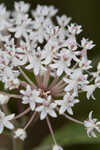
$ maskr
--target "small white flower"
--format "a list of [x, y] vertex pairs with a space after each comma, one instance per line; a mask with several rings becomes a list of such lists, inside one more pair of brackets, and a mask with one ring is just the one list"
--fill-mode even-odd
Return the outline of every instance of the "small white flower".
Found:
[[26, 133], [24, 129], [19, 128], [15, 131], [14, 132], [14, 138], [18, 138], [24, 141], [27, 136]]
[[42, 98], [39, 97], [40, 93], [41, 92], [35, 89], [33, 91], [29, 85], [27, 85], [26, 90], [27, 91], [21, 90], [20, 93], [23, 94], [23, 98], [21, 99], [23, 99], [22, 103], [25, 104], [29, 104], [32, 111], [35, 109], [36, 103], [41, 103], [42, 102]]
[[95, 79], [96, 86], [98, 84], [99, 86], [100, 82], [100, 61], [97, 66], [97, 71], [92, 73], [92, 74]]
[[72, 35], [76, 35], [81, 33], [82, 31], [82, 26], [80, 26], [82, 25], [72, 24], [69, 26], [68, 27], [69, 34], [70, 32]]
[[43, 43], [45, 38], [46, 41], [47, 40], [49, 39], [48, 30], [48, 28], [53, 26], [51, 20], [49, 18], [45, 18], [41, 16], [36, 18], [35, 19], [33, 22], [33, 26], [32, 26], [34, 30], [34, 32], [31, 32], [30, 36], [38, 42], [41, 43]]
[[15, 6], [14, 4], [15, 8], [15, 11], [19, 13], [27, 13], [30, 7], [30, 4], [28, 3], [23, 2], [25, 1], [21, 1], [19, 2], [15, 2]]
[[63, 150], [63, 148], [62, 147], [58, 145], [54, 145], [52, 150]]
[[52, 102], [51, 103], [51, 98], [49, 95], [47, 99], [43, 99], [42, 105], [38, 106], [36, 109], [37, 112], [41, 112], [40, 117], [41, 120], [45, 119], [48, 114], [53, 117], [56, 118], [57, 116], [54, 110], [56, 107], [58, 105]]
[[14, 128], [14, 125], [9, 121], [13, 119], [15, 115], [13, 114], [5, 116], [5, 115], [0, 109], [0, 134], [3, 132], [4, 128], [5, 127], [11, 130], [15, 129]]
[[69, 36], [66, 42], [67, 42], [67, 46], [69, 50], [73, 51], [77, 50], [77, 46], [78, 48], [76, 38], [73, 36]]
[[93, 61], [87, 59], [87, 55], [86, 57], [84, 56], [83, 55], [80, 61], [79, 60], [79, 65], [82, 70], [87, 70], [91, 68], [92, 68], [91, 62]]
[[56, 14], [58, 10], [53, 7], [55, 6], [48, 6], [50, 7], [45, 6], [37, 5], [37, 7], [35, 11], [32, 11], [33, 18], [34, 17], [41, 17], [39, 16], [47, 17], [45, 16], [49, 17], [52, 17]]
[[34, 56], [30, 57], [29, 62], [30, 64], [26, 66], [26, 69], [30, 69], [28, 70], [33, 69], [34, 74], [37, 75], [41, 72], [45, 72], [46, 70], [47, 69], [43, 66], [42, 62], [43, 56], [42, 58], [43, 54], [42, 56], [42, 50], [41, 52], [39, 47], [38, 50], [39, 51], [35, 51], [34, 49], [33, 55]]
[[19, 74], [19, 72], [11, 69], [10, 67], [6, 67], [3, 72], [2, 75], [2, 82], [5, 83], [5, 89], [9, 88], [10, 90], [13, 89], [18, 88], [20, 84], [20, 82], [18, 78]]
[[10, 30], [9, 31], [13, 33], [14, 32], [15, 33], [15, 37], [18, 38], [23, 37], [27, 37], [27, 34], [32, 31], [32, 24], [33, 24], [31, 19], [27, 17], [29, 16], [25, 15], [23, 17], [18, 20], [14, 20], [14, 23], [12, 27], [8, 29]]
[[[33, 54], [33, 52], [37, 45], [36, 41], [33, 40], [31, 44], [30, 41], [32, 39], [28, 40], [25, 42], [22, 40], [20, 40], [20, 44], [18, 48], [15, 47], [14, 51], [15, 55], [14, 53], [15, 58], [14, 56], [15, 60], [14, 58], [14, 65], [19, 66], [20, 65], [24, 65], [29, 62], [29, 61], [31, 58]], [[12, 52], [12, 49], [11, 50]]]
[[9, 96], [5, 94], [0, 93], [0, 105], [7, 104], [9, 99]]
[[95, 45], [95, 43], [94, 45], [92, 40], [90, 41], [87, 39], [83, 38], [81, 41], [81, 45], [84, 49], [88, 50], [92, 49]]
[[79, 100], [74, 98], [74, 96], [69, 94], [68, 92], [64, 97], [63, 100], [57, 100], [54, 102], [58, 104], [59, 106], [60, 104], [59, 114], [63, 114], [66, 110], [70, 115], [73, 115], [72, 106], [73, 108], [75, 104], [80, 102], [79, 101]]
[[95, 92], [96, 86], [97, 85], [92, 84], [94, 85], [88, 85], [83, 87], [82, 90], [87, 92], [87, 98], [88, 100], [91, 96], [92, 98], [93, 99], [95, 100], [95, 98], [93, 94], [94, 90]]
[[49, 7], [48, 12], [48, 17], [53, 17], [55, 14], [56, 16], [56, 14], [58, 11], [58, 9], [53, 6], [49, 6], [48, 9]]
[[[43, 51], [43, 55], [45, 59], [45, 60], [42, 62], [46, 65], [50, 64], [53, 60], [55, 55], [55, 53], [56, 55], [58, 48], [59, 50], [57, 41], [55, 41], [52, 39], [50, 40], [49, 40], [45, 46]], [[48, 57], [47, 58], [47, 56], [48, 56]]]
[[35, 17], [46, 16], [48, 16], [48, 7], [46, 6], [42, 6], [38, 5], [35, 11], [32, 11], [32, 15]]
[[57, 16], [57, 20], [59, 25], [62, 27], [64, 27], [68, 25], [71, 20], [71, 18], [66, 16], [67, 15], [62, 15], [61, 17]]
[[59, 60], [58, 58], [58, 60], [54, 60], [54, 63], [49, 65], [51, 66], [50, 67], [53, 69], [57, 69], [57, 76], [61, 76], [64, 71], [66, 74], [70, 74], [70, 69], [68, 68], [70, 65], [70, 61], [71, 61], [70, 57], [68, 57], [67, 53], [68, 55], [67, 51], [68, 53], [67, 49], [62, 49], [62, 50], [58, 55]]
[[84, 122], [84, 126], [86, 127], [88, 136], [91, 137], [91, 136], [96, 137], [96, 135], [94, 131], [95, 130], [99, 132], [100, 132], [100, 122], [97, 122], [97, 119], [92, 119], [92, 115], [93, 111], [92, 110], [89, 114], [89, 120], [85, 121]]
[[10, 14], [10, 12], [6, 10], [6, 6], [5, 8], [4, 4], [0, 4], [0, 31], [5, 31], [6, 30], [7, 31], [10, 26], [11, 28]]
[[73, 70], [72, 74], [70, 74], [70, 79], [66, 78], [62, 79], [67, 83], [67, 87], [66, 85], [65, 90], [66, 92], [70, 91], [74, 91], [73, 92], [77, 97], [78, 93], [78, 90], [82, 88], [88, 84], [89, 82], [87, 79], [88, 75], [86, 73], [86, 75], [82, 73], [82, 70], [80, 69], [75, 69], [77, 70]]

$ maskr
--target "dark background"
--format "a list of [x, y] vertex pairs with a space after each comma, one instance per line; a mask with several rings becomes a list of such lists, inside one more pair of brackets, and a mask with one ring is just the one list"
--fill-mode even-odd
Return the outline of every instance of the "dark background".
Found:
[[[92, 40], [93, 40], [96, 45], [96, 46], [93, 50], [88, 52], [89, 57], [93, 60], [93, 66], [96, 67], [97, 62], [100, 61], [100, 1], [98, 0], [25, 0], [23, 1], [31, 3], [31, 6], [34, 10], [34, 7], [35, 9], [37, 4], [48, 5], [54, 5], [57, 9], [58, 7], [59, 11], [58, 15], [66, 14], [67, 16], [72, 17], [72, 21], [77, 23], [83, 26], [83, 31], [82, 36], [83, 36]], [[82, 118], [83, 119], [87, 118], [89, 112], [92, 110], [95, 112], [95, 116], [99, 119], [100, 119], [100, 94], [99, 96], [100, 90], [96, 90], [95, 94], [96, 100], [96, 101], [91, 100], [87, 101], [85, 96], [84, 95], [80, 95], [80, 99], [82, 99], [81, 103], [76, 106], [75, 110], [76, 114], [74, 115], [78, 118]], [[28, 142], [30, 142], [28, 139], [26, 142], [25, 149], [28, 149], [27, 145], [32, 145], [33, 147], [37, 145], [41, 138], [40, 135], [44, 136], [44, 132], [48, 133], [48, 129], [45, 124], [45, 120], [42, 125], [40, 122], [36, 123], [36, 125], [32, 131], [32, 133], [31, 135], [29, 130], [29, 135], [33, 137], [31, 137], [31, 143]], [[83, 145], [65, 146], [66, 147], [65, 150], [85, 150], [83, 149], [90, 150], [100, 150], [100, 144], [98, 143], [99, 144]], [[7, 6], [7, 7], [12, 9], [13, 7], [14, 0], [0, 0], [0, 3], [4, 2]], [[59, 122], [52, 121], [52, 122], [54, 125], [54, 127], [58, 126]], [[61, 122], [65, 123], [65, 122], [62, 118], [60, 122], [61, 124]], [[38, 129], [40, 129], [39, 131], [38, 133]], [[3, 142], [0, 143], [2, 145]], [[0, 149], [0, 150], [4, 150], [2, 149]]]

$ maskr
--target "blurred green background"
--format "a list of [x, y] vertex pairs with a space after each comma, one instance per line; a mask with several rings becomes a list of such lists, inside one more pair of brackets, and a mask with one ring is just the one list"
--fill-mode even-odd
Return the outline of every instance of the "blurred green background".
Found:
[[[37, 4], [48, 5], [54, 5], [55, 7], [59, 9], [59, 11], [58, 15], [66, 14], [68, 16], [72, 17], [72, 21], [82, 25], [83, 27], [83, 31], [82, 36], [83, 36], [92, 40], [93, 40], [96, 45], [96, 46], [93, 50], [89, 52], [89, 56], [93, 61], [93, 66], [96, 67], [97, 62], [100, 61], [100, 1], [98, 0], [25, 0], [23, 1], [31, 3], [31, 6], [34, 10], [34, 7], [35, 9]], [[65, 119], [61, 117], [57, 120], [51, 120], [53, 128], [55, 129], [56, 137], [58, 141], [58, 143], [64, 146], [64, 150], [95, 150], [100, 150], [100, 134], [97, 139], [89, 138], [87, 137], [86, 132], [81, 126], [70, 122]], [[41, 121], [37, 121], [28, 129], [29, 139], [28, 137], [24, 144], [24, 149], [27, 150], [33, 149], [34, 150], [49, 150], [49, 146], [52, 142], [48, 137], [49, 133], [48, 128], [45, 121], [39, 122]], [[87, 118], [88, 117], [88, 113], [92, 110], [94, 111], [94, 116], [96, 116], [99, 120], [100, 118], [100, 97], [99, 95], [100, 91], [98, 88], [95, 93], [96, 101], [90, 100], [86, 100], [85, 94], [80, 95], [80, 97], [81, 103], [76, 106], [74, 110], [75, 112], [75, 117], [78, 119], [83, 120]], [[3, 144], [7, 148], [11, 150], [10, 140], [7, 139], [7, 137], [1, 136], [0, 139], [0, 147], [2, 147], [0, 150], [3, 150]], [[8, 7], [9, 8], [13, 8], [13, 6], [14, 0], [0, 0], [1, 3], [5, 3]], [[39, 148], [34, 148], [37, 147]]]

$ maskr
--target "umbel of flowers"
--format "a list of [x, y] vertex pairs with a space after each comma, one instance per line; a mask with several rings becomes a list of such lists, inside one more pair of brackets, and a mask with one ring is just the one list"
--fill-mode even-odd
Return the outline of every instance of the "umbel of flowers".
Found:
[[[78, 36], [82, 31], [82, 26], [75, 23], [71, 23], [71, 18], [65, 15], [59, 16], [55, 16], [58, 11], [54, 6], [42, 6], [38, 5], [36, 9], [31, 11], [30, 17], [28, 13], [30, 6], [30, 4], [21, 1], [19, 2], [15, 2], [13, 11], [8, 11], [3, 3], [0, 6], [0, 80], [4, 85], [4, 90], [0, 92], [0, 133], [4, 132], [4, 127], [14, 131], [13, 132], [14, 138], [19, 138], [23, 141], [26, 137], [26, 131], [29, 126], [38, 113], [40, 116], [40, 120], [46, 119], [54, 144], [53, 150], [63, 150], [56, 141], [52, 127], [50, 122], [49, 117], [57, 118], [61, 115], [70, 120], [76, 123], [83, 125], [87, 130], [88, 136], [96, 137], [94, 130], [100, 131], [100, 124], [97, 120], [92, 118], [92, 110], [89, 114], [89, 119], [82, 122], [71, 117], [74, 115], [73, 108], [80, 100], [78, 96], [80, 92], [86, 92], [87, 99], [91, 98], [94, 99], [93, 93], [96, 88], [100, 88], [100, 63], [98, 64], [96, 73], [91, 71], [92, 65], [92, 61], [88, 60], [87, 53], [88, 51], [91, 52], [91, 49], [95, 46], [92, 41], [83, 37], [79, 42]], [[8, 114], [5, 110], [7, 103], [14, 98], [18, 101], [20, 100], [23, 105], [25, 106], [25, 110], [21, 113], [17, 115], [15, 114]], [[31, 110], [32, 115], [28, 122], [24, 127], [20, 126], [16, 130], [16, 126], [13, 121], [18, 119], [29, 113]], [[27, 71], [31, 73], [32, 79], [27, 75]], [[16, 94], [11, 94], [14, 89], [17, 91]], [[33, 82], [33, 77], [35, 79]]]

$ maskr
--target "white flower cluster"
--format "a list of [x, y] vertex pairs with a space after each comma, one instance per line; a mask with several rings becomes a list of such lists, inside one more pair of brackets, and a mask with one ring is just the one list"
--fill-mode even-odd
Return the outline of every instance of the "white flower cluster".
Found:
[[[18, 99], [20, 98], [23, 105], [25, 104], [29, 104], [29, 107], [23, 112], [17, 116], [11, 115], [6, 116], [1, 110], [0, 113], [0, 133], [2, 133], [4, 126], [10, 129], [13, 129], [13, 125], [9, 123], [9, 119], [10, 120], [18, 119], [32, 110], [33, 114], [31, 118], [24, 128], [25, 129], [19, 128], [14, 132], [14, 137], [24, 140], [26, 137], [25, 131], [34, 118], [38, 112], [41, 120], [46, 119], [51, 132], [51, 127], [48, 116], [49, 115], [52, 117], [57, 118], [57, 113], [65, 116], [69, 119], [76, 122], [84, 125], [87, 129], [88, 135], [95, 136], [94, 129], [100, 132], [99, 124], [96, 120], [91, 118], [91, 112], [89, 116], [89, 121], [80, 122], [65, 114], [73, 115], [74, 113], [72, 109], [74, 105], [80, 102], [78, 98], [80, 92], [86, 92], [87, 99], [91, 98], [95, 99], [93, 93], [96, 88], [100, 88], [100, 63], [98, 64], [96, 73], [91, 71], [92, 65], [92, 61], [88, 59], [87, 52], [91, 50], [95, 45], [93, 42], [83, 37], [78, 43], [78, 36], [82, 31], [82, 26], [75, 23], [71, 23], [71, 18], [64, 15], [60, 16], [56, 16], [56, 21], [53, 21], [56, 14], [58, 10], [51, 6], [42, 6], [38, 5], [36, 9], [31, 11], [31, 18], [28, 13], [30, 8], [29, 4], [22, 1], [19, 2], [15, 2], [14, 11], [7, 11], [7, 10], [4, 4], [0, 5], [0, 66], [0, 81], [4, 83], [4, 90], [11, 90], [15, 89], [19, 90], [19, 94], [8, 94], [5, 92], [0, 91], [0, 101], [1, 109], [4, 104], [7, 104], [8, 100], [12, 97]], [[53, 150], [63, 149], [56, 145]], [[30, 77], [27, 74], [29, 71], [33, 77], [31, 81]], [[22, 75], [24, 78], [23, 80], [21, 77]], [[35, 80], [33, 81], [34, 76]]]

